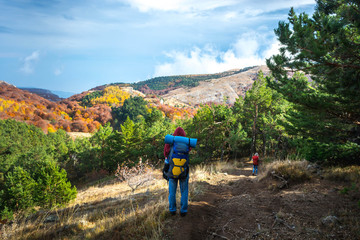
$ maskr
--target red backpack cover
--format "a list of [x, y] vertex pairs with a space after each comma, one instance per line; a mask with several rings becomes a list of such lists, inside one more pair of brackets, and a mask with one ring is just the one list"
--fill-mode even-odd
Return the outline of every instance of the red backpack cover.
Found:
[[258, 156], [254, 156], [252, 157], [253, 161], [253, 165], [258, 165], [259, 156], [258, 158]]

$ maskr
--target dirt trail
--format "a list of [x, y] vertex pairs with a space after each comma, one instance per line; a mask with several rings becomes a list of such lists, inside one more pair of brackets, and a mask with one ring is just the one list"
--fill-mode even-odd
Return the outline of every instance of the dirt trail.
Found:
[[[251, 165], [246, 163], [245, 167], [227, 173], [224, 180], [215, 186], [204, 182], [197, 183], [206, 190], [200, 197], [190, 202], [188, 215], [184, 218], [177, 215], [170, 218], [166, 223], [164, 234], [165, 239], [185, 240], [190, 239], [196, 240], [201, 239], [360, 239], [360, 229], [353, 229], [354, 220], [359, 227], [360, 219], [360, 210], [353, 196], [338, 193], [345, 185], [328, 181], [316, 176], [306, 183], [290, 186], [284, 190], [272, 189], [272, 183], [276, 180], [268, 179], [259, 182], [251, 173]], [[329, 221], [325, 220], [327, 216]]]

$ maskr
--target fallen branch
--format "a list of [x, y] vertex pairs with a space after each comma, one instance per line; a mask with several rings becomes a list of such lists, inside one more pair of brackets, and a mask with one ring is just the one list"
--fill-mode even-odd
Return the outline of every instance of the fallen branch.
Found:
[[279, 179], [282, 183], [282, 184], [278, 186], [281, 190], [284, 186], [288, 187], [288, 181], [281, 176], [278, 175], [278, 173], [277, 175], [275, 171], [272, 171], [271, 174], [272, 176]]
[[277, 223], [281, 223], [283, 224], [288, 228], [293, 231], [295, 231], [294, 226], [291, 226], [288, 224], [283, 220], [279, 218], [275, 215], [275, 219], [273, 224], [271, 228], [272, 230], [276, 224]]
[[227, 237], [220, 235], [214, 232], [211, 232], [212, 235], [217, 237], [221, 237], [220, 238], [229, 240]]
[[222, 228], [222, 231], [225, 232], [225, 228], [230, 222], [234, 220], [235, 219], [233, 219], [229, 220]]
[[248, 230], [241, 227], [238, 227], [240, 230], [248, 232], [253, 232], [250, 230]]

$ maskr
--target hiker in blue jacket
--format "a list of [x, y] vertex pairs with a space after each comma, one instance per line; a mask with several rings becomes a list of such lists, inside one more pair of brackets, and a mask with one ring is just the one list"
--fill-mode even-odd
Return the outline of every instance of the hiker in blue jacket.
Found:
[[[186, 216], [188, 209], [188, 192], [189, 172], [188, 163], [187, 163], [183, 173], [180, 174], [178, 178], [169, 177], [169, 170], [171, 171], [169, 162], [171, 157], [174, 151], [173, 149], [173, 145], [165, 144], [164, 148], [165, 164], [163, 171], [163, 176], [169, 183], [169, 210], [171, 215], [176, 215], [176, 193], [178, 182], [180, 182], [181, 199], [181, 203], [180, 214], [182, 217]], [[179, 127], [174, 132], [173, 136], [179, 136], [186, 137], [186, 134], [183, 128]], [[187, 154], [191, 149], [188, 145]]]

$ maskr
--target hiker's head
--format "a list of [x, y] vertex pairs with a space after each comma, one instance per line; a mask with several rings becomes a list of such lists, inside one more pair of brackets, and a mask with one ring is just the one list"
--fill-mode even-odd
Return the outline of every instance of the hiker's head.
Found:
[[255, 153], [255, 156], [258, 156], [258, 153]]
[[179, 127], [174, 131], [173, 137], [174, 136], [181, 136], [186, 137], [186, 134], [183, 128]]

